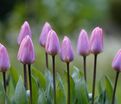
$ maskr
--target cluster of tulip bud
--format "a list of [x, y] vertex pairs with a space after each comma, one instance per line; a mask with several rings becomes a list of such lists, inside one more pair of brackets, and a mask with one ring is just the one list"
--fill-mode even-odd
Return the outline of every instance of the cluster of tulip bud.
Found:
[[[56, 32], [52, 29], [51, 25], [47, 22], [46, 22], [43, 27], [42, 30], [41, 35], [40, 33], [39, 43], [45, 50], [45, 54], [46, 64], [47, 70], [48, 68], [48, 55], [51, 55], [52, 59], [53, 79], [53, 88], [54, 104], [56, 104], [56, 91], [55, 68], [55, 57], [59, 52], [61, 60], [66, 63], [67, 67], [67, 83], [68, 87], [67, 98], [67, 104], [70, 104], [70, 80], [69, 73], [70, 75], [69, 69], [70, 71], [69, 66], [70, 62], [73, 61], [74, 57], [73, 49], [72, 47], [71, 40], [66, 36], [65, 35], [61, 45], [60, 47], [60, 45], [58, 37]], [[93, 29], [90, 39], [89, 40], [88, 33], [83, 29], [81, 30], [78, 38], [77, 45], [77, 53], [83, 57], [84, 67], [84, 75], [85, 81], [87, 80], [86, 75], [86, 58], [90, 53], [94, 54], [94, 71], [93, 75], [92, 94], [92, 104], [94, 104], [95, 89], [96, 77], [97, 57], [97, 55], [103, 51], [103, 32], [101, 28], [97, 27]], [[31, 64], [34, 63], [35, 59], [34, 44], [33, 46], [32, 37], [32, 33], [28, 22], [26, 21], [25, 21], [20, 30], [20, 32], [17, 40], [19, 47], [18, 53], [17, 57], [19, 61], [23, 64], [24, 78], [24, 85], [26, 90], [28, 89], [28, 85], [27, 74], [28, 73], [29, 78], [30, 98], [30, 103], [32, 104], [32, 91], [31, 72]], [[9, 57], [6, 49], [1, 43], [0, 46], [0, 71], [3, 72], [3, 78], [4, 88], [6, 92], [6, 84], [5, 73], [10, 66]], [[121, 70], [121, 50], [120, 50], [115, 57], [112, 65], [113, 67], [117, 72], [116, 79], [113, 96], [112, 100], [112, 104], [114, 104], [114, 102], [116, 87], [119, 73]]]

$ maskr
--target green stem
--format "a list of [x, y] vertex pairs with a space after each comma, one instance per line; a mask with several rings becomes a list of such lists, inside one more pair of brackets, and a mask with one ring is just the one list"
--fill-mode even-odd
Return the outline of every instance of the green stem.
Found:
[[29, 81], [30, 93], [30, 104], [32, 104], [32, 87], [31, 74], [31, 66], [32, 65], [28, 64], [28, 68], [29, 76]]
[[5, 93], [6, 91], [6, 72], [1, 73], [3, 74], [3, 82]]
[[56, 87], [55, 74], [55, 56], [52, 56], [52, 60], [53, 70], [53, 85], [54, 93], [53, 91], [54, 95], [54, 104], [56, 104]]
[[92, 93], [92, 104], [94, 104], [95, 91], [95, 87], [96, 77], [96, 73], [97, 61], [97, 54], [95, 54], [94, 59], [94, 69], [93, 76], [93, 80]]
[[112, 104], [116, 103], [115, 102], [115, 96], [117, 84], [119, 75], [119, 72], [117, 72], [116, 75], [114, 88], [113, 93], [112, 100]]
[[70, 79], [69, 74], [70, 76], [69, 67], [69, 63], [67, 63], [67, 82], [68, 86], [68, 90], [67, 94], [68, 92], [67, 100], [67, 104], [70, 104]]
[[24, 76], [24, 84], [26, 91], [28, 86], [26, 85], [28, 85], [27, 78], [27, 71], [26, 64], [23, 64]]
[[45, 52], [46, 62], [46, 67], [48, 70], [48, 56], [47, 52]]
[[84, 68], [84, 75], [85, 81], [87, 81], [86, 70], [86, 56], [83, 56], [83, 60]]

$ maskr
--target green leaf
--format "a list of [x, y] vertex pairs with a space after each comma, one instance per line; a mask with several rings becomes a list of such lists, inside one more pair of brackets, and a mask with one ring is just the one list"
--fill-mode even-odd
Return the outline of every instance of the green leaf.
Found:
[[16, 86], [15, 92], [13, 100], [15, 104], [27, 104], [27, 99], [25, 87], [24, 88], [23, 82], [21, 77], [20, 75], [18, 82]]
[[5, 104], [5, 94], [4, 89], [1, 83], [0, 84], [0, 104]]
[[16, 86], [19, 76], [17, 70], [13, 67], [11, 67], [10, 70], [10, 72], [12, 79], [14, 87]]
[[32, 92], [32, 98], [33, 104], [37, 104], [38, 97], [39, 93], [39, 89], [37, 85], [37, 83], [34, 77], [32, 75], [32, 90], [33, 94]]
[[41, 91], [39, 95], [38, 102], [38, 104], [48, 104], [47, 101], [46, 95], [45, 95], [44, 91]]
[[46, 88], [46, 80], [43, 74], [38, 70], [32, 67], [32, 74], [37, 78], [37, 82], [38, 82], [40, 87], [45, 90]]
[[57, 80], [58, 78], [57, 87], [56, 95], [57, 97], [57, 103], [60, 104], [66, 104], [66, 97], [64, 87], [63, 82], [59, 74], [57, 74]]
[[107, 98], [109, 102], [110, 104], [111, 102], [112, 97], [113, 89], [111, 82], [107, 76], [105, 78], [105, 85]]
[[84, 80], [85, 79], [82, 79], [78, 80], [75, 84], [76, 88], [75, 86], [76, 98], [76, 104], [89, 104], [88, 94], [86, 84]]
[[45, 91], [45, 92], [47, 99], [47, 104], [52, 104], [53, 100], [53, 90], [51, 84], [49, 83]]
[[74, 80], [74, 81], [78, 81], [79, 79], [83, 78], [83, 73], [75, 66], [74, 66], [72, 74], [72, 76]]
[[72, 72], [72, 77], [74, 81], [75, 85], [75, 95], [76, 93], [75, 100], [75, 104], [88, 104], [89, 102], [88, 94], [87, 89], [87, 87], [85, 81], [83, 77], [84, 77], [82, 72], [76, 67], [74, 65], [73, 74]]
[[102, 78], [100, 82], [99, 83], [99, 95], [100, 93], [98, 100], [98, 102], [101, 104], [105, 104], [103, 103], [107, 104], [111, 104], [112, 95], [113, 89], [110, 79], [106, 76], [107, 77]]

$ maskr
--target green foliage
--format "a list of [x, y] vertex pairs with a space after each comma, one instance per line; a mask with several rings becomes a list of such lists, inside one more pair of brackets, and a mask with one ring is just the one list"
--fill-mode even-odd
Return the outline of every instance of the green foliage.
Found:
[[[46, 69], [44, 73], [41, 72], [35, 68], [32, 68], [32, 82], [33, 100], [33, 104], [53, 104], [53, 90], [52, 77], [52, 73], [48, 70]], [[0, 83], [0, 104], [5, 104], [3, 103], [7, 102], [7, 104], [29, 104], [30, 94], [29, 96], [28, 91], [25, 90], [22, 77], [20, 76], [19, 75], [15, 68], [11, 68], [9, 73], [10, 77], [10, 80], [9, 85], [8, 85], [6, 94], [5, 95], [4, 89], [2, 83]], [[91, 104], [91, 98], [89, 95], [88, 88], [87, 84], [84, 79], [83, 74], [75, 65], [70, 74], [70, 79], [71, 87], [70, 85], [71, 91], [71, 104]], [[111, 103], [113, 88], [110, 80], [107, 76], [105, 77], [104, 77], [100, 80], [98, 85], [99, 85], [98, 89], [99, 93], [97, 94], [96, 95], [95, 100], [95, 104], [109, 104]], [[58, 73], [56, 75], [56, 90], [57, 100], [57, 104], [66, 104], [67, 100], [67, 75], [66, 70], [63, 75], [62, 75]], [[117, 102], [116, 104], [118, 104]]]

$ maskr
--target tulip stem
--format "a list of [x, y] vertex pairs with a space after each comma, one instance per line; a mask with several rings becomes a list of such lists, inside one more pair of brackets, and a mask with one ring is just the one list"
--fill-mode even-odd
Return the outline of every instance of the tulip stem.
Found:
[[97, 54], [95, 54], [94, 57], [94, 69], [93, 76], [93, 80], [92, 93], [92, 104], [94, 104], [95, 91], [95, 87], [96, 77], [96, 73], [97, 61]]
[[114, 104], [115, 100], [115, 96], [117, 84], [119, 75], [119, 72], [117, 72], [116, 75], [114, 88], [113, 93], [112, 100], [112, 104]]
[[84, 73], [85, 83], [87, 81], [86, 72], [86, 56], [83, 56], [83, 60], [84, 68]]
[[5, 93], [6, 91], [6, 72], [3, 72], [3, 82]]
[[29, 81], [30, 93], [30, 104], [32, 104], [32, 88], [31, 75], [31, 64], [28, 64], [28, 68], [29, 76]]
[[27, 78], [27, 71], [26, 64], [23, 64], [23, 69], [24, 67], [23, 71], [24, 69], [24, 84], [26, 91], [28, 86], [26, 85], [28, 85]]
[[46, 62], [46, 67], [48, 70], [48, 56], [47, 52], [45, 52]]
[[67, 63], [67, 82], [68, 86], [68, 90], [67, 94], [68, 92], [67, 100], [67, 104], [70, 104], [70, 76], [69, 67], [69, 63]]
[[54, 95], [54, 104], [56, 104], [56, 87], [55, 74], [55, 56], [52, 56], [52, 60], [53, 70], [53, 85], [54, 93], [53, 91]]

